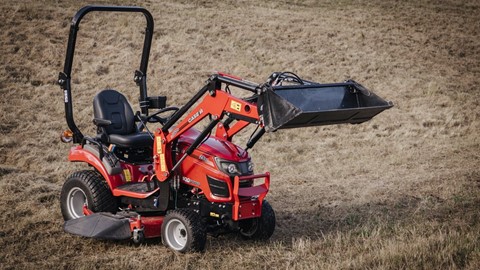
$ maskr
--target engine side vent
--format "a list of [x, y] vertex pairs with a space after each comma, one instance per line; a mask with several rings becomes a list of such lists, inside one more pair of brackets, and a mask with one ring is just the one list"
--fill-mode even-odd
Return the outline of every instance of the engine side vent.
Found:
[[209, 176], [207, 176], [207, 180], [210, 188], [211, 193], [216, 196], [221, 197], [228, 198], [229, 196], [229, 191], [227, 183], [223, 181], [215, 179]]

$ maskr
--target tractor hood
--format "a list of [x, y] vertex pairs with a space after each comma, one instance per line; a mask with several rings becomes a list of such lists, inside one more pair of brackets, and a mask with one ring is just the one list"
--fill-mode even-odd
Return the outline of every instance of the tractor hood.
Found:
[[[214, 136], [209, 136], [196, 150], [203, 152], [208, 155], [217, 157], [221, 159], [237, 162], [244, 162], [249, 160], [249, 156], [247, 152], [233, 143], [229, 141], [221, 140]], [[191, 145], [200, 134], [200, 132], [193, 127], [180, 136], [179, 141], [178, 140], [180, 146], [184, 145], [187, 146]]]

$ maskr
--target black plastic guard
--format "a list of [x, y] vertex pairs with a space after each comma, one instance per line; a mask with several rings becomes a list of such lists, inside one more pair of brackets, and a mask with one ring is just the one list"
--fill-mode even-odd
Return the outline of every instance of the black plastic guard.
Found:
[[131, 238], [130, 223], [127, 218], [109, 213], [101, 212], [75, 219], [69, 220], [64, 223], [64, 231], [71, 234], [87, 237], [108, 240], [125, 240]]

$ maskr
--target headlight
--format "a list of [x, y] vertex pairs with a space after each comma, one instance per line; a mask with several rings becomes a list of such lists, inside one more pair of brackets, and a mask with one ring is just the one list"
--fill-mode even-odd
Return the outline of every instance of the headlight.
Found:
[[238, 173], [238, 170], [235, 164], [233, 163], [223, 163], [223, 166], [226, 166], [226, 171], [227, 169], [228, 173], [233, 174]]
[[253, 173], [254, 166], [252, 161], [238, 163], [230, 161], [219, 159], [221, 158], [215, 158], [216, 163], [218, 168], [223, 172], [231, 176], [240, 175], [249, 175]]
[[227, 173], [228, 174], [238, 174], [239, 172], [239, 171], [235, 163], [227, 162], [220, 162], [220, 166], [223, 172]]

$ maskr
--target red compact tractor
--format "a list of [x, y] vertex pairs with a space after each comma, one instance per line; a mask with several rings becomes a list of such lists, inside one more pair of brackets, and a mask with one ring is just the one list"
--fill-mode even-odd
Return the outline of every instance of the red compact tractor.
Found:
[[[231, 75], [220, 73], [211, 75], [204, 86], [182, 107], [166, 107], [166, 96], [148, 96], [146, 79], [148, 61], [154, 26], [152, 15], [144, 8], [134, 7], [85, 6], [72, 19], [64, 68], [58, 80], [63, 92], [68, 130], [63, 133], [62, 141], [75, 143], [69, 154], [69, 161], [87, 163], [91, 169], [75, 172], [66, 179], [61, 192], [61, 210], [65, 220], [64, 229], [70, 233], [87, 237], [122, 240], [131, 239], [138, 244], [146, 238], [161, 237], [164, 244], [177, 252], [200, 251], [204, 249], [207, 234], [238, 233], [247, 239], [268, 240], [275, 228], [275, 212], [265, 198], [270, 188], [270, 176], [268, 172], [256, 174], [248, 151], [264, 134], [278, 129], [347, 123], [360, 123], [393, 106], [354, 81], [328, 84], [321, 84], [305, 80], [290, 72], [275, 72], [262, 84], [253, 83]], [[97, 134], [91, 136], [83, 135], [74, 122], [71, 87], [71, 71], [79, 23], [85, 15], [91, 11], [112, 12], [135, 12], [144, 14], [147, 24], [140, 67], [134, 74], [134, 79], [140, 90], [140, 112], [134, 113], [125, 96], [113, 89], [101, 90], [93, 99], [94, 118]], [[232, 138], [249, 125], [255, 125], [256, 129], [243, 149], [232, 142]], [[231, 95], [231, 86], [251, 94], [247, 97], [241, 98]], [[197, 130], [199, 122], [206, 123], [206, 127]]]

